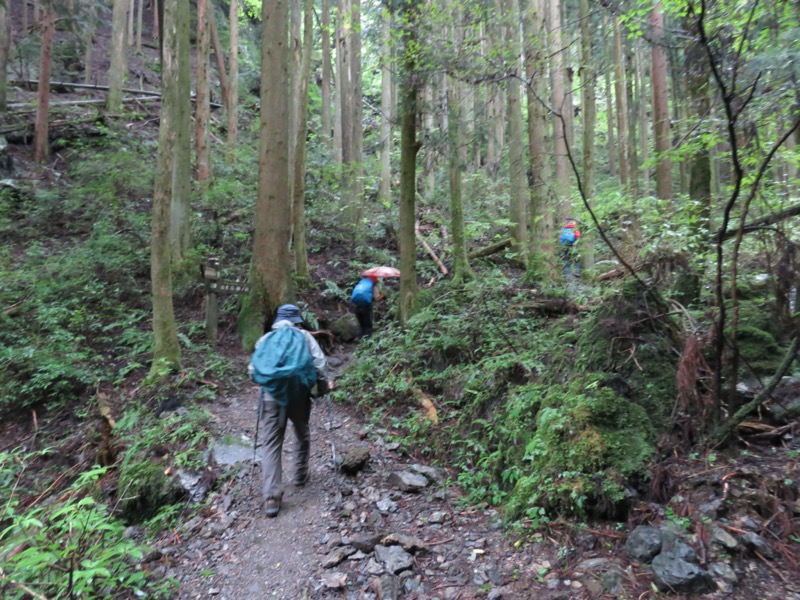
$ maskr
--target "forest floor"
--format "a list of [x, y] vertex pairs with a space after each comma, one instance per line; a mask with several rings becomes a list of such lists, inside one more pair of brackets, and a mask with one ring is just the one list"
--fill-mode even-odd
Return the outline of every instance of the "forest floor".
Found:
[[[258, 389], [245, 382], [207, 407], [216, 416], [216, 438], [224, 443], [219, 455], [226, 463], [238, 445], [239, 461], [230, 467], [216, 466], [224, 476], [203, 513], [156, 543], [150, 566], [155, 577], [172, 577], [181, 584], [177, 599], [211, 598], [226, 600], [250, 598], [311, 599], [507, 599], [580, 600], [600, 598], [656, 598], [668, 596], [654, 591], [652, 569], [629, 559], [622, 548], [628, 533], [614, 523], [586, 524], [558, 520], [538, 530], [528, 528], [525, 537], [503, 528], [501, 515], [493, 508], [467, 506], [460, 488], [452, 482], [453, 473], [426, 465], [407, 448], [386, 441], [387, 430], [369, 424], [352, 402], [330, 403], [325, 399], [316, 399], [312, 413], [311, 479], [302, 489], [288, 484], [278, 518], [266, 518], [260, 492], [261, 473], [252, 463]], [[741, 584], [698, 597], [779, 600], [800, 598], [790, 561], [753, 556], [736, 569], [742, 576]], [[714, 496], [709, 487], [713, 478], [699, 466], [681, 465], [689, 505]], [[751, 466], [720, 464], [716, 478], [731, 469], [794, 472], [797, 466], [765, 451], [763, 457], [751, 456]], [[352, 456], [355, 449], [366, 449], [370, 455], [363, 469], [351, 476], [334, 467], [334, 457]], [[354, 344], [341, 344], [329, 358], [335, 374], [351, 361]], [[291, 481], [294, 435], [289, 424], [284, 447], [284, 482]], [[655, 515], [640, 514], [634, 520], [647, 520]]]

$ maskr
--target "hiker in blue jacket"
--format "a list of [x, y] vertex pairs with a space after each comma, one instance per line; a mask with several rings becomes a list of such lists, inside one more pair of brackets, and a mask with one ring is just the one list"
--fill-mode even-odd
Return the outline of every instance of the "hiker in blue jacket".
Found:
[[354, 307], [354, 312], [360, 327], [360, 334], [354, 339], [356, 340], [371, 334], [373, 329], [373, 302], [384, 297], [377, 289], [378, 278], [373, 276], [368, 276], [362, 278], [354, 288], [351, 297], [351, 301]]
[[[309, 425], [311, 406], [310, 394], [306, 393], [301, 397], [288, 399], [287, 406], [282, 406], [262, 387], [263, 417], [265, 440], [263, 447], [262, 467], [263, 481], [262, 495], [266, 502], [266, 517], [275, 517], [279, 512], [284, 491], [282, 480], [282, 448], [287, 420], [291, 420], [294, 426], [297, 447], [296, 454], [294, 482], [295, 486], [304, 486], [309, 477], [310, 429]], [[279, 307], [271, 331], [260, 338], [255, 345], [256, 350], [271, 335], [282, 327], [296, 327], [305, 337], [317, 374], [317, 395], [323, 395], [333, 388], [333, 381], [329, 379], [326, 358], [318, 343], [311, 333], [299, 327], [303, 320], [299, 308], [292, 304], [286, 304]], [[249, 377], [253, 379], [254, 369], [251, 362], [248, 369]]]
[[577, 228], [576, 222], [571, 219], [566, 219], [563, 223], [559, 240], [561, 247], [561, 256], [563, 264], [563, 272], [565, 277], [572, 275], [579, 277], [581, 273], [580, 257], [575, 247], [576, 243], [581, 239], [581, 233]]

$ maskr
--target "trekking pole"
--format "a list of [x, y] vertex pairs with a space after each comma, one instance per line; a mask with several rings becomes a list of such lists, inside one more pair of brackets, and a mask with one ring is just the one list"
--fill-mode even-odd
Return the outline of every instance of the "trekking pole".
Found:
[[338, 509], [342, 502], [342, 496], [339, 478], [338, 467], [334, 437], [333, 432], [332, 402], [330, 392], [326, 393], [329, 425], [330, 441], [332, 450], [334, 477], [336, 492], [335, 505]]

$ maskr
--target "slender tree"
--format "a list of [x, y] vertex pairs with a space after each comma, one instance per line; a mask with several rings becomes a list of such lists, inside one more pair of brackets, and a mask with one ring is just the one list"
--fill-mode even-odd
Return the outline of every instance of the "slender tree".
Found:
[[331, 109], [331, 87], [332, 73], [331, 40], [330, 0], [322, 0], [321, 48], [322, 52], [321, 97], [321, 116], [322, 138], [325, 143], [330, 147], [332, 136]]
[[[595, 183], [595, 149], [596, 101], [595, 92], [596, 78], [594, 66], [594, 56], [592, 40], [591, 14], [588, 0], [580, 0], [579, 6], [580, 18], [581, 60], [580, 73], [583, 159], [582, 180], [583, 193], [590, 206], [594, 205]], [[585, 231], [581, 244], [581, 258], [586, 269], [591, 269], [594, 264], [594, 236]]]
[[[616, 151], [615, 136], [613, 89], [611, 77], [611, 69], [606, 68], [604, 71], [604, 93], [606, 109], [607, 151], [609, 170], [609, 174], [613, 177], [617, 174], [615, 155]], [[607, 34], [608, 26], [608, 17], [604, 14], [601, 21], [604, 55], [608, 63], [613, 61], [613, 35], [610, 43]]]
[[629, 189], [630, 183], [630, 175], [628, 157], [628, 148], [629, 140], [628, 123], [627, 80], [622, 47], [622, 35], [619, 15], [613, 15], [613, 40], [615, 71], [615, 88], [617, 123], [617, 135], [619, 166], [619, 178], [623, 188]]
[[83, 0], [83, 7], [86, 18], [86, 24], [83, 37], [84, 45], [84, 84], [91, 84], [93, 74], [92, 67], [92, 60], [94, 44], [94, 37], [97, 19], [97, 5], [95, 0]]
[[227, 88], [226, 104], [227, 114], [227, 142], [231, 146], [236, 144], [238, 132], [238, 98], [239, 94], [238, 77], [239, 61], [238, 57], [239, 45], [238, 25], [239, 23], [239, 0], [231, 0], [229, 16], [230, 38], [229, 68], [230, 74], [230, 83]]
[[383, 8], [382, 12], [381, 25], [381, 46], [382, 66], [381, 73], [382, 77], [381, 84], [381, 178], [379, 190], [379, 199], [381, 203], [388, 206], [391, 201], [391, 167], [393, 106], [392, 99], [392, 57], [391, 34], [391, 15], [388, 9]]
[[195, 127], [195, 153], [196, 175], [201, 193], [205, 193], [206, 184], [210, 176], [209, 139], [210, 127], [209, 58], [210, 50], [210, 29], [208, 21], [208, 15], [210, 7], [209, 0], [197, 0], [197, 37], [196, 72]]
[[521, 43], [518, 23], [519, 9], [519, 0], [506, 0], [503, 13], [509, 17], [509, 23], [503, 36], [509, 50], [508, 55], [512, 61], [512, 76], [508, 81], [507, 98], [510, 199], [511, 236], [522, 263], [526, 263], [527, 245], [527, 222], [526, 165], [524, 151], [520, 80], [522, 80]]
[[301, 66], [299, 75], [300, 81], [299, 95], [297, 99], [298, 107], [298, 116], [296, 138], [296, 146], [293, 176], [294, 177], [292, 210], [293, 228], [293, 244], [295, 252], [295, 275], [300, 285], [306, 286], [309, 280], [309, 273], [306, 243], [305, 210], [306, 139], [308, 127], [308, 90], [313, 49], [313, 0], [303, 0], [303, 42]]
[[659, 198], [670, 199], [672, 195], [671, 162], [668, 155], [670, 147], [670, 125], [667, 86], [667, 66], [666, 53], [663, 46], [664, 18], [658, 2], [650, 12], [650, 22], [653, 33], [653, 41], [651, 53], [651, 73], [653, 104], [653, 115], [656, 162], [656, 193]]
[[179, 367], [181, 359], [173, 304], [170, 231], [174, 162], [174, 158], [180, 109], [179, 105], [178, 62], [178, 3], [183, 0], [164, 0], [163, 7], [161, 67], [162, 95], [154, 191], [151, 240], [151, 276], [153, 315], [154, 349], [151, 377], [161, 376], [164, 368], [174, 369]]
[[524, 20], [525, 36], [525, 54], [527, 89], [528, 129], [528, 140], [530, 159], [530, 245], [528, 253], [528, 272], [532, 277], [552, 279], [555, 274], [553, 216], [550, 206], [549, 197], [550, 168], [547, 158], [549, 154], [547, 147], [547, 107], [544, 100], [547, 96], [546, 45], [545, 36], [546, 0], [529, 0], [527, 14]]
[[290, 295], [289, 260], [288, 250], [291, 222], [288, 152], [289, 87], [288, 76], [288, 8], [286, 0], [265, 0], [262, 6], [262, 20], [263, 26], [261, 55], [260, 120], [258, 193], [256, 204], [255, 229], [250, 277], [251, 291], [245, 299], [240, 312], [238, 326], [246, 350], [250, 352], [274, 312]]
[[39, 77], [35, 126], [34, 151], [34, 157], [37, 162], [45, 161], [49, 152], [49, 111], [50, 83], [52, 59], [52, 52], [55, 24], [55, 8], [52, 1], [44, 5], [43, 29], [40, 58]]
[[127, 71], [126, 42], [126, 15], [129, 4], [129, 0], [114, 0], [112, 14], [111, 59], [108, 77], [109, 90], [107, 100], [107, 109], [111, 112], [117, 112], [122, 106], [123, 88]]
[[564, 58], [564, 50], [562, 46], [561, 25], [561, 0], [549, 0], [549, 38], [551, 58], [550, 72], [551, 76], [551, 94], [553, 111], [552, 120], [554, 148], [556, 186], [556, 193], [558, 200], [558, 209], [562, 218], [568, 216], [571, 211], [569, 200], [569, 179], [570, 167], [567, 154], [566, 119], [566, 112], [572, 108], [566, 105]]
[[416, 310], [417, 281], [416, 266], [415, 216], [416, 176], [416, 159], [419, 148], [417, 137], [417, 126], [418, 98], [420, 85], [418, 45], [419, 41], [418, 23], [421, 0], [405, 0], [401, 17], [403, 24], [403, 43], [402, 76], [400, 92], [400, 213], [399, 232], [400, 254], [400, 290], [398, 311], [400, 324], [404, 327]]
[[176, 27], [177, 36], [178, 94], [176, 105], [176, 138], [174, 150], [173, 180], [171, 217], [172, 221], [171, 234], [173, 268], [182, 268], [184, 259], [191, 245], [190, 227], [191, 175], [191, 100], [190, 21], [190, 0], [177, 0]]
[[4, 113], [7, 109], [7, 69], [11, 38], [9, 12], [8, 14], [7, 5], [10, 0], [3, 0], [0, 4], [0, 113]]

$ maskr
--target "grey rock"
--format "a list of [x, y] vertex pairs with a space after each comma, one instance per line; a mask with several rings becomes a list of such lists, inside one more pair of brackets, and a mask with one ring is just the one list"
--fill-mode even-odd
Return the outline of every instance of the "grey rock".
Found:
[[356, 447], [347, 452], [343, 457], [340, 467], [341, 471], [349, 475], [354, 475], [363, 469], [366, 465], [370, 458], [370, 452], [368, 448], [364, 447]]
[[738, 578], [732, 567], [726, 563], [720, 562], [716, 562], [709, 565], [709, 572], [714, 578], [731, 584], [737, 584]]
[[363, 552], [368, 553], [373, 551], [375, 547], [385, 535], [378, 533], [374, 533], [372, 534], [363, 534], [355, 535], [351, 540], [352, 546]]
[[394, 486], [402, 491], [411, 492], [417, 492], [428, 486], [428, 481], [425, 476], [405, 471], [392, 472], [388, 479], [389, 484]]
[[379, 511], [386, 513], [391, 512], [395, 512], [397, 509], [397, 503], [387, 498], [376, 502], [376, 506]]
[[[403, 591], [407, 594], [413, 594], [420, 590], [421, 582], [419, 577], [406, 577], [403, 581]], [[402, 576], [409, 572], [403, 572], [401, 575]]]
[[715, 586], [712, 578], [708, 572], [696, 565], [685, 560], [670, 552], [662, 552], [653, 559], [652, 564], [654, 580], [661, 591], [671, 591], [679, 593], [693, 593], [702, 594], [713, 590]]
[[410, 471], [424, 476], [432, 483], [434, 483], [442, 480], [442, 471], [439, 469], [425, 465], [419, 464], [414, 464], [409, 467]]
[[374, 550], [376, 558], [383, 564], [388, 572], [393, 574], [397, 574], [404, 570], [409, 569], [413, 566], [413, 557], [399, 546], [389, 546], [377, 545]]
[[351, 547], [341, 547], [336, 549], [325, 557], [321, 562], [321, 567], [325, 569], [331, 568], [340, 564], [348, 557], [357, 551]]
[[379, 575], [384, 573], [384, 567], [374, 559], [370, 559], [367, 564], [366, 569], [367, 573], [374, 575]]
[[384, 575], [373, 581], [371, 586], [376, 595], [377, 600], [397, 600], [399, 597], [399, 578], [392, 575]]
[[615, 565], [615, 563], [608, 558], [600, 557], [585, 560], [578, 564], [576, 568], [577, 571], [596, 571], [603, 570]]
[[728, 550], [735, 550], [739, 545], [739, 544], [734, 536], [721, 527], [712, 525], [710, 533], [710, 539], [711, 543], [722, 547]]
[[442, 524], [450, 518], [449, 513], [441, 511], [435, 511], [430, 514], [428, 518], [428, 522], [434, 524]]
[[633, 560], [645, 563], [649, 562], [661, 551], [662, 543], [661, 532], [654, 527], [642, 525], [635, 528], [631, 533], [625, 543], [624, 550], [627, 556]]
[[760, 536], [753, 532], [748, 532], [740, 537], [747, 547], [761, 554], [766, 558], [773, 558], [774, 555], [772, 550]]
[[698, 559], [695, 550], [677, 533], [668, 527], [660, 528], [662, 543], [662, 552], [671, 554], [676, 557], [691, 563], [697, 563]]
[[414, 552], [421, 550], [425, 550], [427, 547], [421, 539], [415, 536], [398, 533], [393, 533], [386, 536], [381, 540], [381, 544], [385, 546], [397, 545], [401, 546], [405, 551]]

